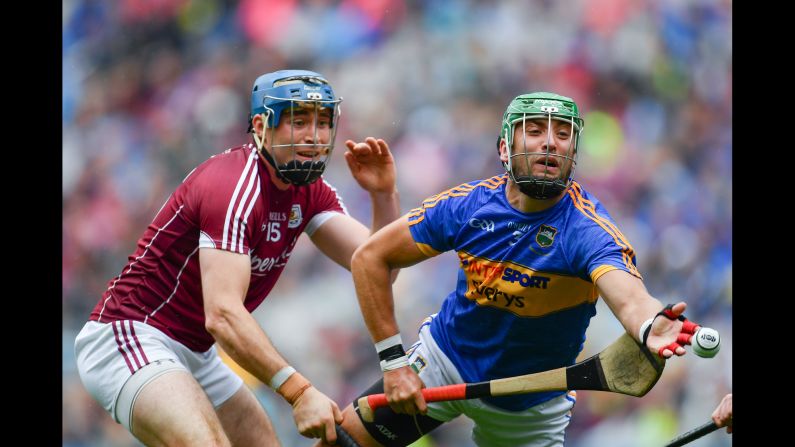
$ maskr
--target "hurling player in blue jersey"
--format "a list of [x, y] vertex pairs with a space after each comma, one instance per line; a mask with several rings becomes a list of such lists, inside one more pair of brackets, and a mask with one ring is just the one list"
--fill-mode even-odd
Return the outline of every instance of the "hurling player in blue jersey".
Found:
[[[382, 228], [353, 254], [352, 271], [361, 310], [381, 361], [384, 377], [361, 395], [385, 392], [390, 405], [375, 411], [375, 422], [365, 424], [352, 404], [345, 409], [343, 428], [363, 446], [406, 446], [443, 423], [464, 414], [474, 421], [473, 440], [481, 446], [561, 446], [575, 400], [574, 392], [546, 392], [482, 399], [425, 403], [420, 389], [456, 383], [477, 382], [555, 369], [573, 364], [583, 347], [586, 331], [600, 295], [629, 333], [663, 358], [687, 352], [677, 341], [683, 325], [684, 301], [665, 307], [647, 292], [635, 263], [634, 250], [598, 200], [573, 179], [583, 121], [574, 100], [553, 93], [539, 92], [517, 96], [504, 113], [498, 146], [499, 156], [507, 173], [486, 179], [468, 182], [431, 197], [403, 217]], [[438, 313], [423, 321], [418, 342], [405, 354], [395, 316], [390, 270], [415, 264], [449, 250], [455, 250], [459, 259], [457, 287], [447, 297]]]

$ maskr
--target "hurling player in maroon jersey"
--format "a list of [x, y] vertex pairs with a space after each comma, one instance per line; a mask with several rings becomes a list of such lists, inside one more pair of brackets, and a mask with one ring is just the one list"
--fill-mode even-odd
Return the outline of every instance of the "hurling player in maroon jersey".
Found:
[[[218, 153], [195, 168], [162, 206], [118, 276], [112, 278], [75, 342], [78, 371], [87, 390], [115, 419], [146, 445], [279, 445], [277, 437], [265, 411], [239, 377], [221, 361], [213, 344], [218, 343], [235, 362], [284, 397], [292, 406], [296, 427], [302, 435], [332, 442], [336, 439], [335, 424], [343, 420], [337, 405], [288, 364], [250, 313], [267, 297], [281, 273], [301, 233], [305, 231], [321, 252], [350, 271], [351, 254], [371, 235], [371, 230], [349, 215], [335, 189], [321, 177], [333, 150], [341, 101], [321, 74], [303, 70], [285, 70], [261, 75], [253, 85], [249, 123], [254, 142]], [[371, 195], [373, 211], [372, 233], [398, 217], [399, 207], [394, 160], [385, 141], [369, 137], [363, 142], [346, 141], [345, 159], [354, 178]]]

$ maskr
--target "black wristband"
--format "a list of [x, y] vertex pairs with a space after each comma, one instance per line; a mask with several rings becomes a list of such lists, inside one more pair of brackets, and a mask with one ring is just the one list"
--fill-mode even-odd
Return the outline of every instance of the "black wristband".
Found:
[[397, 344], [378, 352], [379, 360], [382, 361], [388, 361], [399, 358], [406, 355], [405, 351], [402, 344]]

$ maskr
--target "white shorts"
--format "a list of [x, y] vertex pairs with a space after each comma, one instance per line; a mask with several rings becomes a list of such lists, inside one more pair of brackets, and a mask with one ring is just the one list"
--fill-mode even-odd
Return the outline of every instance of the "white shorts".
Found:
[[[563, 446], [565, 430], [569, 423], [573, 407], [576, 401], [576, 391], [570, 392], [520, 412], [507, 411], [485, 403], [480, 399], [475, 399], [428, 403], [428, 416], [438, 420], [447, 422], [463, 414], [474, 421], [472, 440], [479, 446], [509, 447], [528, 446], [536, 447]], [[424, 324], [419, 333], [419, 341], [409, 349], [409, 360], [427, 388], [464, 382], [454, 365], [438, 346], [431, 335], [429, 324]]]
[[195, 352], [169, 337], [156, 328], [138, 321], [125, 320], [106, 323], [88, 321], [77, 336], [75, 342], [75, 351], [78, 371], [82, 382], [92, 397], [104, 407], [116, 421], [131, 431], [131, 417], [135, 400], [140, 392], [147, 384], [160, 375], [173, 370], [182, 370], [192, 375], [202, 388], [215, 408], [221, 405], [238, 391], [244, 382], [230, 368], [221, 361], [214, 346], [204, 353]]

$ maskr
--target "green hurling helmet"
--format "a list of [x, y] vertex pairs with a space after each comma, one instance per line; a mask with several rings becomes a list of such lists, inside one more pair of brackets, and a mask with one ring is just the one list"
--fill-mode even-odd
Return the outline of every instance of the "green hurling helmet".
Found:
[[[506, 171], [524, 194], [536, 199], [546, 199], [556, 196], [570, 185], [575, 170], [578, 145], [581, 133], [584, 127], [584, 120], [580, 117], [578, 105], [570, 98], [549, 92], [535, 92], [518, 96], [511, 101], [503, 115], [500, 138], [506, 141], [509, 156], [507, 162], [503, 162]], [[536, 120], [539, 119], [547, 120], [547, 129], [552, 128], [552, 119], [570, 124], [570, 144], [564, 155], [550, 150], [551, 132], [547, 132], [547, 142], [535, 152], [528, 148], [528, 152], [514, 153], [514, 130], [517, 125], [525, 126], [525, 120]], [[544, 164], [547, 168], [542, 176], [531, 176], [532, 167], [531, 162]], [[548, 172], [551, 165], [560, 171], [555, 177]], [[567, 173], [563, 171], [566, 161], [570, 161], [570, 168]]]

